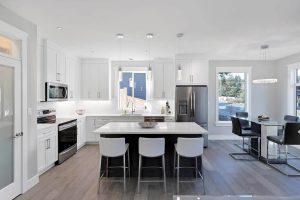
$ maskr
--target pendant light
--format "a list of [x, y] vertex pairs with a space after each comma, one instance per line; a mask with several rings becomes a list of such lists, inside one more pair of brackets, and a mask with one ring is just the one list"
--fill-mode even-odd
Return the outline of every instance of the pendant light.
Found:
[[120, 33], [116, 34], [116, 36], [119, 41], [119, 60], [120, 64], [119, 62], [118, 75], [118, 79], [120, 83], [123, 79], [122, 68], [121, 63], [122, 57], [121, 59], [122, 51], [122, 46], [121, 42], [123, 41], [121, 41], [124, 37], [124, 35]]
[[[278, 79], [274, 78], [265, 78], [261, 79], [256, 79], [252, 81], [252, 83], [257, 84], [270, 84], [277, 83], [278, 81]], [[260, 49], [261, 51], [261, 57], [264, 62], [267, 63], [268, 61], [269, 51], [268, 53], [269, 47], [269, 45], [264, 44], [266, 45], [261, 45]]]
[[152, 69], [150, 63], [151, 62], [150, 59], [150, 41], [154, 36], [154, 34], [153, 33], [150, 33], [146, 34], [146, 37], [148, 41], [148, 69], [147, 76], [148, 80], [152, 80]]
[[[181, 80], [182, 78], [182, 70], [180, 62], [177, 67], [177, 80]], [[184, 34], [183, 33], [179, 33], [176, 35], [178, 42], [177, 40], [178, 46], [178, 54], [180, 54], [180, 46], [181, 38], [182, 38]]]

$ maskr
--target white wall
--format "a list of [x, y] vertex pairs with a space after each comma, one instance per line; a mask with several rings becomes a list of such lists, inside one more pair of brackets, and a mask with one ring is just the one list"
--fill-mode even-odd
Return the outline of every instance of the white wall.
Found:
[[[209, 112], [208, 121], [208, 125], [209, 133], [213, 135], [232, 135], [230, 126], [225, 127], [223, 126], [216, 126], [215, 121], [216, 123], [216, 67], [252, 67], [252, 79], [265, 78], [271, 78], [276, 77], [276, 66], [275, 62], [271, 61], [267, 63], [263, 61], [240, 61], [232, 60], [234, 61], [220, 60], [209, 61], [209, 87], [208, 85], [209, 93], [209, 101], [208, 114]], [[251, 85], [251, 114], [253, 118], [261, 114], [265, 114], [269, 115], [273, 119], [277, 119], [278, 105], [276, 98], [277, 96], [277, 84], [252, 84], [252, 80], [250, 81]]]
[[28, 33], [28, 59], [27, 68], [28, 77], [27, 75], [28, 85], [28, 95], [27, 93], [28, 101], [28, 108], [32, 109], [32, 113], [28, 115], [28, 132], [27, 130], [28, 136], [28, 169], [27, 176], [29, 180], [32, 177], [37, 174], [37, 151], [36, 138], [37, 140], [36, 133], [36, 90], [37, 92], [36, 85], [36, 59], [37, 59], [36, 55], [37, 49], [36, 51], [37, 41], [37, 29], [36, 25], [12, 12], [6, 8], [0, 5], [0, 20], [5, 22], [27, 33]]
[[287, 114], [295, 115], [295, 112], [291, 111], [288, 107], [289, 107], [292, 101], [290, 98], [291, 98], [288, 94], [288, 89], [290, 84], [288, 79], [289, 77], [288, 69], [290, 65], [292, 65], [296, 63], [300, 63], [300, 53], [299, 53], [277, 60], [276, 63], [277, 67], [278, 87], [278, 92], [277, 96], [278, 102], [278, 116], [283, 116]]

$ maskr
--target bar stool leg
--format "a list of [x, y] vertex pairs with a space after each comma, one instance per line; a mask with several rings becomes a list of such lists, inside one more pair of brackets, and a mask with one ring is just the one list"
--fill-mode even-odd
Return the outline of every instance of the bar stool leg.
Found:
[[177, 158], [177, 194], [179, 194], [179, 179], [180, 173], [179, 175], [180, 167], [180, 157], [178, 153]]
[[288, 163], [288, 147], [289, 146], [285, 145], [285, 153], [286, 163]]
[[196, 180], [197, 181], [198, 174], [197, 176], [198, 172], [198, 168], [197, 157], [195, 157], [195, 174], [196, 178], [195, 176]]
[[267, 164], [269, 164], [269, 155], [268, 157], [269, 153], [269, 140], [267, 140], [267, 156], [266, 161], [267, 159]]
[[176, 171], [176, 150], [174, 150], [174, 163], [173, 167], [174, 165], [173, 172], [173, 177], [175, 177]]
[[167, 192], [166, 183], [166, 177], [165, 164], [165, 158], [163, 154], [162, 158], [163, 172], [164, 183], [164, 187], [165, 193]]
[[108, 157], [106, 157], [106, 177], [108, 177], [108, 161], [109, 161]]
[[100, 190], [100, 186], [101, 176], [101, 165], [102, 157], [100, 154], [99, 168], [99, 176], [98, 185], [98, 189], [97, 193], [99, 194]]
[[130, 156], [129, 149], [128, 147], [127, 153], [128, 159], [127, 157], [128, 161], [128, 171], [129, 177], [131, 177], [130, 170]]
[[126, 161], [125, 157], [126, 157], [124, 153], [123, 158], [123, 170], [124, 184], [124, 192], [126, 192]]
[[141, 169], [142, 157], [143, 156], [139, 155], [139, 163], [138, 176], [138, 193], [140, 193], [140, 183]]

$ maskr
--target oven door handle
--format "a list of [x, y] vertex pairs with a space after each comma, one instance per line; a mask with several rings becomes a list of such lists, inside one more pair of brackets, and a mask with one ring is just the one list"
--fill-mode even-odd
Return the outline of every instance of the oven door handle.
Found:
[[62, 131], [72, 127], [76, 127], [77, 126], [77, 122], [76, 121], [74, 122], [63, 125], [60, 125], [59, 127], [59, 131]]

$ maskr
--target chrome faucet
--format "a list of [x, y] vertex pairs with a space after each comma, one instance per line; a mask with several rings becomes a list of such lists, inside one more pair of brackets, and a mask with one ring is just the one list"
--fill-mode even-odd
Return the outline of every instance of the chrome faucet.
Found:
[[134, 105], [134, 101], [132, 99], [132, 101], [131, 104], [132, 102], [131, 109], [131, 113], [134, 114], [135, 110]]

